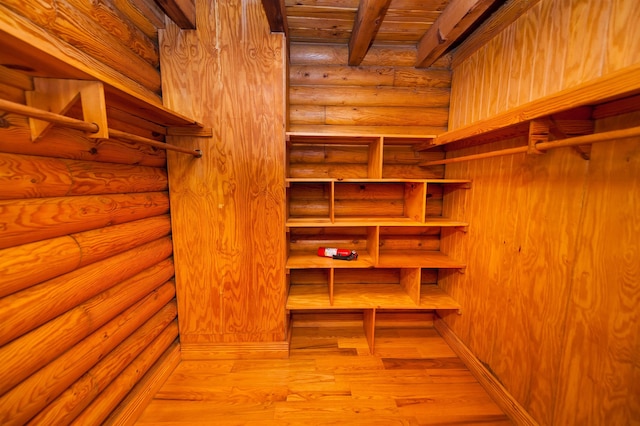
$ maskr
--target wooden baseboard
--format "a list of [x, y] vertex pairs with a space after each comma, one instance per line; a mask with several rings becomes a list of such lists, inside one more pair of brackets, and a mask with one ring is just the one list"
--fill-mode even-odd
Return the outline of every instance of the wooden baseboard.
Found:
[[108, 420], [104, 424], [121, 425], [133, 425], [170, 375], [175, 369], [181, 361], [180, 344], [176, 342], [169, 347], [156, 363], [145, 375], [142, 380], [138, 383]]
[[181, 343], [182, 357], [183, 360], [201, 360], [224, 359], [257, 359], [266, 358], [277, 359], [288, 358], [289, 354], [289, 340], [278, 342], [249, 342], [227, 343]]
[[463, 362], [495, 402], [516, 425], [525, 425], [538, 426], [538, 424], [530, 415], [515, 399], [496, 378], [480, 361], [471, 351], [455, 334], [442, 318], [436, 316], [434, 323], [435, 328], [451, 348]]

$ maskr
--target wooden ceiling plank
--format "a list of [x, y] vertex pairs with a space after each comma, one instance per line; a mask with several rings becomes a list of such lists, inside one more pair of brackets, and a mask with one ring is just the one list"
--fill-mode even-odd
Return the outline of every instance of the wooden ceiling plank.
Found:
[[262, 0], [262, 4], [272, 33], [284, 33], [287, 38], [288, 36], [288, 26], [284, 0]]
[[159, 7], [165, 12], [168, 17], [182, 29], [196, 29], [196, 10], [194, 0], [155, 0]]
[[360, 3], [349, 42], [349, 55], [348, 64], [351, 66], [357, 66], [361, 63], [374, 40], [377, 32], [383, 21], [391, 0], [360, 0]]
[[417, 56], [415, 66], [419, 68], [425, 68], [430, 66], [452, 45], [470, 28], [481, 18], [485, 11], [491, 7], [496, 0], [452, 0], [441, 15], [427, 32], [423, 36], [417, 44]]

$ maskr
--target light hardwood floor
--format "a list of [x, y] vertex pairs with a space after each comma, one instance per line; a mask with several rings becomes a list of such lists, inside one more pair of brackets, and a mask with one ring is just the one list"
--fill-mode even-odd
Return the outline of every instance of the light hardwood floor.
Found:
[[376, 330], [375, 353], [370, 355], [361, 324], [357, 320], [317, 325], [311, 321], [294, 328], [289, 359], [182, 361], [138, 420], [137, 425], [385, 425], [507, 425], [512, 424], [433, 328], [427, 325], [420, 328], [380, 328]]

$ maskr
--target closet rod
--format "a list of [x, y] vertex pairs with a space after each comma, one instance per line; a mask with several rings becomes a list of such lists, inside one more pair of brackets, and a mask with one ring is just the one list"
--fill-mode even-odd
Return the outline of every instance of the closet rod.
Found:
[[[100, 127], [95, 123], [91, 123], [73, 118], [17, 103], [0, 99], [0, 110], [50, 122], [65, 127], [90, 133], [97, 133]], [[118, 139], [130, 143], [138, 143], [147, 145], [166, 150], [189, 154], [197, 158], [203, 157], [201, 150], [193, 150], [157, 141], [114, 129], [109, 129], [108, 133], [110, 138]]]
[[[604, 142], [609, 140], [640, 136], [640, 126], [626, 129], [610, 131], [579, 136], [551, 142], [541, 142], [534, 145], [535, 149], [540, 151], [544, 151], [557, 148], [593, 144], [593, 143]], [[467, 161], [528, 152], [530, 146], [524, 146], [520, 147], [510, 148], [483, 153], [426, 162], [421, 163], [420, 166], [429, 166], [455, 163]]]
[[203, 157], [200, 149], [193, 150], [157, 141], [114, 129], [109, 129], [109, 138], [118, 139], [126, 142], [143, 144], [167, 150], [188, 154], [192, 155], [197, 158]]
[[73, 129], [91, 133], [97, 133], [100, 127], [95, 123], [91, 123], [40, 109], [9, 101], [0, 99], [0, 110], [25, 116], [38, 119]]

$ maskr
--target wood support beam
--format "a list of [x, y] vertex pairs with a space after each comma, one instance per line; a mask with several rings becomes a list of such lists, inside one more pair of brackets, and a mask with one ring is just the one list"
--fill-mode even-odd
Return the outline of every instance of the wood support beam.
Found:
[[351, 66], [357, 66], [361, 63], [373, 42], [378, 31], [383, 21], [391, 0], [360, 0], [360, 3], [349, 43], [349, 55], [348, 64]]
[[182, 29], [196, 29], [196, 10], [194, 0], [155, 0], [156, 4], [165, 12], [168, 17]]
[[417, 45], [417, 54], [415, 66], [419, 68], [425, 68], [430, 66], [469, 29], [472, 27], [495, 2], [497, 0], [452, 0], [436, 21], [423, 36]]
[[[34, 90], [25, 92], [27, 105], [51, 113], [64, 115], [79, 98], [82, 105], [83, 117], [84, 121], [97, 126], [97, 131], [87, 131], [87, 136], [91, 138], [108, 138], [107, 116], [104, 90], [102, 82], [64, 79], [34, 78]], [[53, 122], [30, 117], [29, 122], [32, 141], [39, 139], [51, 126]]]
[[272, 33], [283, 33], [288, 37], [288, 26], [286, 16], [284, 0], [262, 0], [262, 4]]
[[536, 144], [542, 142], [548, 142], [549, 138], [549, 132], [550, 124], [549, 120], [541, 119], [537, 120], [531, 120], [529, 123], [528, 146], [527, 154], [544, 154], [536, 148]]

